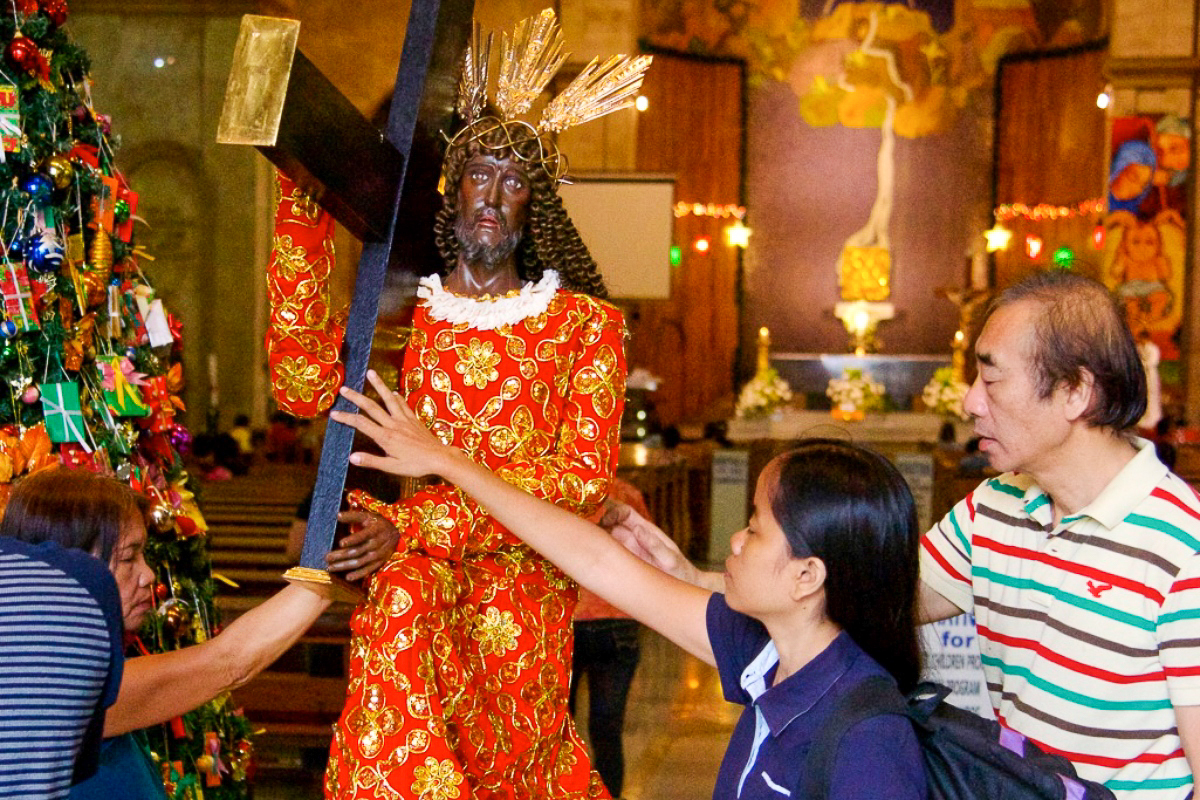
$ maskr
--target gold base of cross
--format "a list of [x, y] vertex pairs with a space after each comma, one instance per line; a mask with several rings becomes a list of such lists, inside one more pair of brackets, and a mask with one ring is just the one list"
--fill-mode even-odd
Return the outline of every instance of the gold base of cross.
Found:
[[283, 578], [290, 583], [300, 583], [313, 584], [329, 588], [328, 595], [335, 602], [340, 602], [357, 605], [367, 598], [365, 592], [358, 586], [330, 573], [326, 570], [308, 567], [297, 566], [291, 568], [284, 573]]

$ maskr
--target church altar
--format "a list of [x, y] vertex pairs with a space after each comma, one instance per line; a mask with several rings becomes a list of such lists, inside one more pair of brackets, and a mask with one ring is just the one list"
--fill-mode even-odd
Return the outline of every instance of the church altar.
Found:
[[[764, 418], [728, 420], [727, 437], [736, 444], [744, 444], [763, 439], [782, 441], [818, 437], [846, 438], [853, 441], [899, 448], [926, 449], [936, 445], [945, 418], [933, 413], [900, 411], [868, 413], [863, 420], [851, 421], [836, 420], [829, 411], [785, 409]], [[973, 433], [972, 422], [954, 422], [957, 442], [965, 442]]]
[[952, 355], [906, 354], [878, 354], [773, 352], [769, 354], [770, 364], [789, 385], [795, 393], [805, 396], [810, 407], [826, 407], [825, 390], [830, 379], [840, 377], [847, 368], [861, 369], [883, 385], [896, 408], [911, 409], [914, 399], [919, 400], [922, 390], [938, 368], [952, 365]]

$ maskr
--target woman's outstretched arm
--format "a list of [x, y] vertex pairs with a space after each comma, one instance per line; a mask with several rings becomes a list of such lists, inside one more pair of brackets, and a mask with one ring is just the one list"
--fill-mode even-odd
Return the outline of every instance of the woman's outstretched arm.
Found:
[[136, 657], [126, 661], [117, 699], [108, 709], [105, 718], [104, 737], [110, 737], [167, 721], [245, 683], [282, 655], [311, 625], [330, 604], [330, 599], [322, 595], [319, 586], [311, 589], [301, 585], [290, 585], [233, 621], [218, 635], [205, 642], [177, 650]]
[[372, 370], [367, 377], [383, 401], [382, 405], [344, 386], [341, 393], [359, 407], [361, 414], [333, 412], [332, 418], [369, 436], [384, 450], [384, 456], [357, 452], [350, 457], [353, 464], [405, 476], [436, 474], [468, 494], [511, 531], [590, 591], [656, 630], [711, 665], [714, 657], [707, 633], [706, 612], [709, 592], [671, 577], [638, 559], [599, 527], [549, 503], [521, 491], [474, 462], [458, 449], [443, 444], [418, 421], [401, 397], [387, 388]]

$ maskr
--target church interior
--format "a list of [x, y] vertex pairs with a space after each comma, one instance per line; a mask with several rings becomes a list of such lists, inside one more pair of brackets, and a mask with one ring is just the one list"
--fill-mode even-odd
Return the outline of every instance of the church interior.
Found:
[[[1200, 480], [1200, 316], [1196, 312], [1195, 184], [1190, 175], [1200, 74], [1200, 8], [1182, 0], [789, 0], [553, 0], [570, 56], [551, 94], [596, 56], [637, 52], [654, 56], [635, 105], [558, 136], [575, 182], [563, 189], [573, 215], [596, 256], [626, 321], [629, 380], [618, 474], [641, 492], [655, 521], [697, 562], [719, 564], [729, 552], [728, 533], [744, 526], [755, 475], [786, 442], [809, 435], [843, 436], [873, 445], [893, 458], [913, 488], [925, 526], [977, 484], [985, 468], [972, 456], [962, 396], [975, 373], [971, 343], [990, 297], [1034, 271], [1067, 268], [1103, 281], [1118, 295], [1151, 373], [1152, 407], [1140, 428], [1172, 446], [1179, 475]], [[90, 56], [91, 102], [111, 119], [116, 166], [138, 196], [132, 215], [141, 269], [183, 336], [174, 424], [186, 430], [171, 443], [198, 445], [239, 425], [252, 431], [256, 449], [228, 481], [214, 471], [213, 453], [195, 446], [187, 458], [217, 580], [214, 604], [233, 618], [282, 585], [288, 526], [316, 477], [323, 420], [299, 425], [276, 414], [265, 348], [269, 297], [264, 271], [272, 246], [275, 166], [260, 148], [218, 141], [244, 14], [299, 20], [298, 48], [365, 120], [382, 120], [392, 100], [410, 7], [391, 0], [72, 0], [67, 31]], [[228, 706], [242, 708], [255, 742], [235, 750], [229, 773], [258, 798], [318, 798], [330, 723], [342, 706], [348, 608], [330, 610], [276, 666], [237, 691]], [[625, 723], [627, 800], [707, 797], [737, 709], [724, 703], [714, 671], [645, 630]], [[383, 296], [371, 363], [387, 376], [403, 343], [394, 331], [415, 290], [402, 282]], [[363, 241], [338, 226], [332, 305], [350, 304]], [[474, 0], [473, 14], [486, 30], [502, 30], [543, 10], [534, 0]], [[328, 137], [312, 143], [345, 172], [357, 158], [344, 141]], [[969, 673], [962, 680], [967, 705], [982, 696]], [[272, 449], [286, 428], [287, 452]]]

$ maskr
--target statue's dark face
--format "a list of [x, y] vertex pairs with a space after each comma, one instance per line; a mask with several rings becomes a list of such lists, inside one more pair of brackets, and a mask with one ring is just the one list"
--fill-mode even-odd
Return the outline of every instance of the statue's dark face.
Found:
[[483, 153], [471, 156], [464, 167], [459, 186], [458, 216], [455, 223], [455, 233], [460, 245], [460, 256], [468, 262], [493, 266], [509, 257], [515, 251], [527, 220], [532, 188], [524, 166], [518, 161], [508, 157], [500, 158]]

